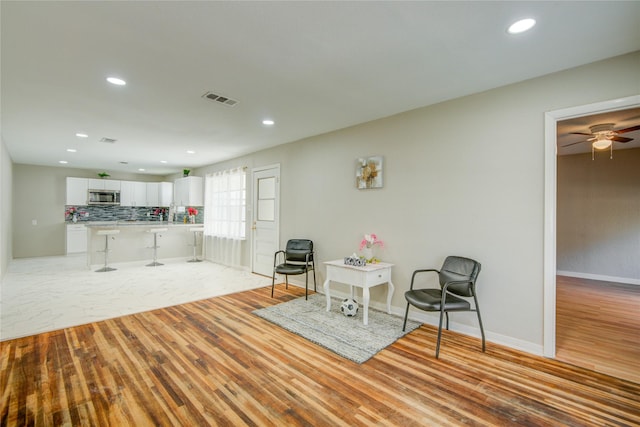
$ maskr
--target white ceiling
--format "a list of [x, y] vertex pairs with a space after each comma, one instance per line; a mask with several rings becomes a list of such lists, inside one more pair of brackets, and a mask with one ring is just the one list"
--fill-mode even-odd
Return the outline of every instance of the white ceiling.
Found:
[[[138, 167], [151, 174], [163, 175], [216, 162], [285, 143], [640, 49], [640, 2], [396, 2], [137, 2], [65, 1], [21, 2], [1, 1], [1, 119], [3, 139], [15, 163], [58, 166], [60, 160], [68, 161], [67, 167], [138, 173]], [[506, 35], [505, 28], [516, 19], [533, 16], [539, 23], [532, 31], [516, 36]], [[240, 101], [234, 108], [220, 105], [200, 97], [209, 90]], [[125, 87], [111, 86], [104, 79], [113, 74], [128, 81]], [[102, 136], [117, 139], [115, 144], [98, 143]], [[273, 127], [261, 125], [264, 118], [276, 120]], [[85, 132], [90, 137], [81, 141], [74, 133]]]

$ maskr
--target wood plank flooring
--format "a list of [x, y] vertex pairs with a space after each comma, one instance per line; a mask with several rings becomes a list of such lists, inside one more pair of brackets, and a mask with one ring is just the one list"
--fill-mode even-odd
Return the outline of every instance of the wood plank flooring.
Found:
[[556, 282], [556, 359], [599, 372], [640, 383], [640, 286], [568, 277], [558, 276]]
[[271, 300], [269, 287], [3, 342], [0, 349], [1, 426], [51, 425], [95, 426], [397, 426], [522, 425], [539, 426], [640, 425], [640, 385], [552, 360], [537, 357], [488, 343], [486, 353], [481, 353], [479, 340], [450, 332], [444, 334], [440, 360], [434, 359], [436, 329], [423, 325], [360, 366], [251, 314], [253, 310], [303, 295], [304, 290], [277, 286], [276, 297]]

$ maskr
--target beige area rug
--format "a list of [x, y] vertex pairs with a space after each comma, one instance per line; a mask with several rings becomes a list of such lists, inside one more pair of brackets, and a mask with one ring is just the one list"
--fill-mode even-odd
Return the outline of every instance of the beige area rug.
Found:
[[253, 313], [285, 329], [303, 337], [343, 357], [358, 363], [364, 363], [380, 351], [394, 342], [399, 338], [419, 327], [422, 324], [412, 321], [407, 321], [406, 331], [402, 331], [403, 319], [369, 307], [368, 320], [369, 324], [365, 326], [362, 322], [362, 305], [354, 317], [345, 317], [340, 310], [341, 301], [337, 299], [332, 299], [332, 307], [330, 312], [326, 312], [326, 297], [321, 294], [314, 294], [309, 296], [308, 302], [303, 297], [273, 306], [256, 310]]

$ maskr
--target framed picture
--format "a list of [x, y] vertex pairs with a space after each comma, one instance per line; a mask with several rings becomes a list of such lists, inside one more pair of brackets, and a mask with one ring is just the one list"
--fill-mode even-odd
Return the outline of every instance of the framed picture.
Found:
[[373, 156], [369, 157], [358, 158], [356, 164], [356, 187], [359, 189], [368, 189], [383, 188], [383, 156]]

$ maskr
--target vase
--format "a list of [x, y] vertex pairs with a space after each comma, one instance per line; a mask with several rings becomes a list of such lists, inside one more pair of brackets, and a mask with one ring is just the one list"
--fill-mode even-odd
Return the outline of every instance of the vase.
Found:
[[362, 250], [362, 254], [363, 256], [367, 262], [371, 262], [373, 259], [374, 258], [373, 253], [373, 248], [371, 247], [364, 247]]
[[77, 223], [78, 219], [78, 214], [74, 213], [72, 216], [72, 221], [73, 223]]
[[196, 216], [194, 215], [192, 215], [189, 217], [190, 219], [191, 224], [195, 224]]

